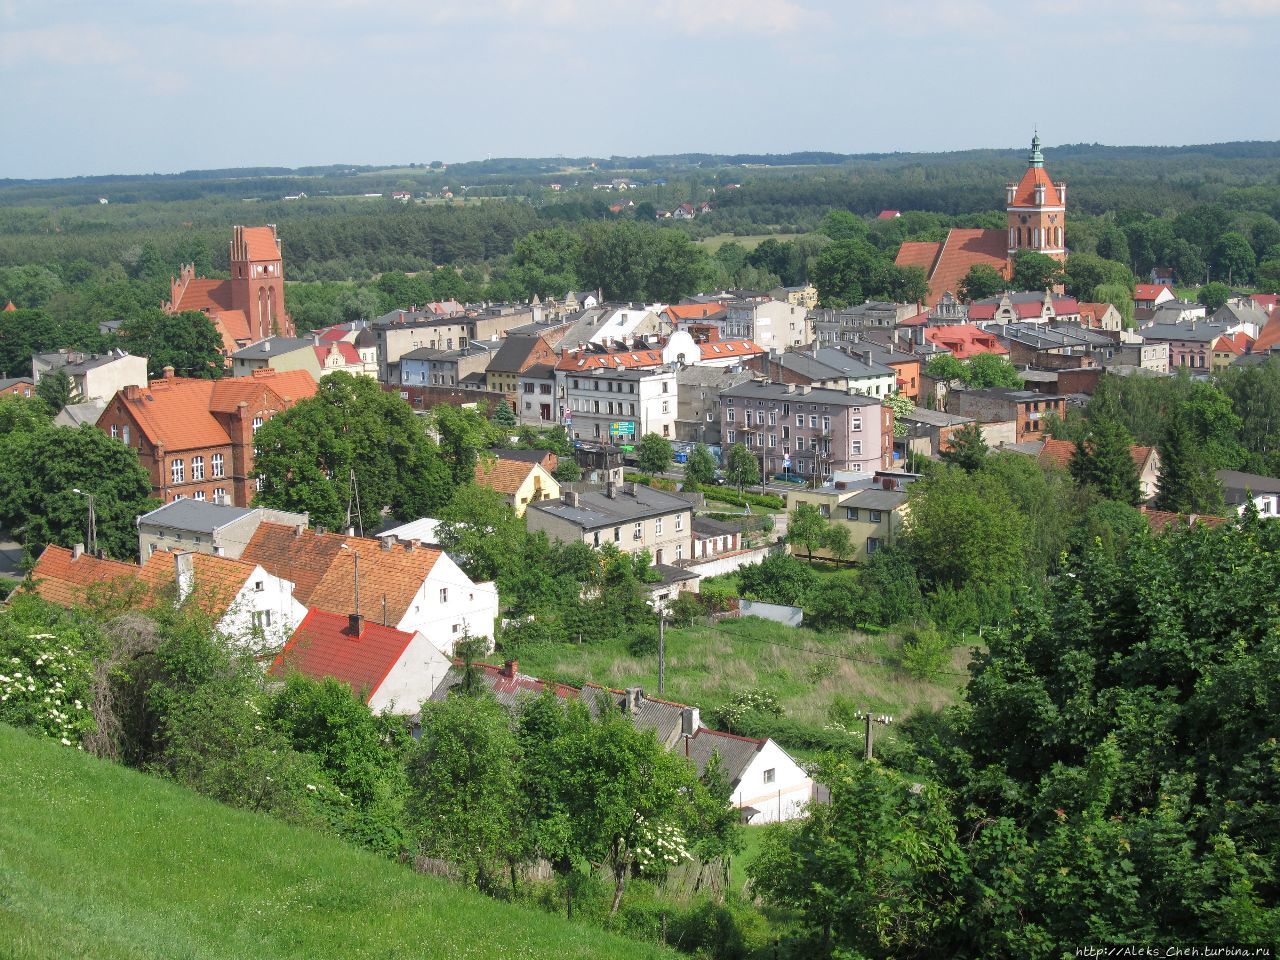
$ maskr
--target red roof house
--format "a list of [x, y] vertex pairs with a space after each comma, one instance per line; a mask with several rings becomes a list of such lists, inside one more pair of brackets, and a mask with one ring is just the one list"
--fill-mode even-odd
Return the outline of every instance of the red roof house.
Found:
[[985, 331], [972, 323], [943, 325], [926, 328], [924, 332], [925, 338], [939, 348], [947, 350], [959, 360], [966, 360], [978, 354], [987, 353], [1006, 355], [1010, 352], [994, 335]]

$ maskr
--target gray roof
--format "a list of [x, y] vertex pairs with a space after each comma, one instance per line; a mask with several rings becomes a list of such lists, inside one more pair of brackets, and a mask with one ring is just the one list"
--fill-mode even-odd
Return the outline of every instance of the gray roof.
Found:
[[0, 378], [0, 391], [7, 389], [20, 384], [32, 384], [32, 379], [29, 377], [20, 377], [16, 378]]
[[967, 397], [982, 397], [994, 399], [1002, 399], [1017, 402], [1044, 400], [1062, 399], [1054, 395], [1044, 394], [1034, 391], [1000, 387], [988, 387], [990, 388], [954, 390], [950, 393], [958, 398]]
[[637, 483], [620, 485], [612, 499], [602, 490], [578, 493], [578, 506], [569, 506], [564, 495], [560, 499], [539, 501], [529, 504], [527, 509], [546, 513], [571, 523], [585, 530], [602, 528], [647, 518], [691, 510], [692, 504], [688, 499]]
[[165, 505], [139, 517], [138, 522], [209, 534], [225, 525], [254, 512], [255, 508], [238, 507], [184, 498]]
[[[1066, 347], [1091, 347], [1097, 344], [1098, 338], [1084, 336], [1076, 330], [1039, 324], [1012, 323], [1003, 325], [999, 324], [987, 324], [984, 329], [1000, 338], [1019, 343], [1035, 349], [1054, 349]], [[1115, 345], [1109, 338], [1101, 338], [1109, 344]]]
[[674, 583], [697, 579], [700, 575], [679, 567], [660, 563], [653, 565], [653, 569], [660, 575], [659, 580], [643, 584], [644, 588], [651, 593]]
[[679, 386], [698, 386], [713, 387], [719, 390], [751, 379], [759, 374], [750, 370], [740, 369], [736, 370], [730, 367], [724, 367], [695, 365], [678, 368], [676, 372], [676, 381]]
[[313, 340], [301, 338], [272, 337], [245, 347], [232, 354], [232, 359], [264, 359], [316, 346]]
[[41, 366], [51, 370], [61, 368], [71, 375], [82, 373], [107, 365], [129, 355], [126, 351], [118, 348], [101, 353], [92, 353], [75, 350], [61, 350], [49, 353], [37, 353], [32, 358]]
[[1226, 502], [1231, 505], [1237, 505], [1245, 502], [1248, 498], [1247, 494], [1280, 493], [1280, 479], [1237, 471], [1219, 470], [1216, 475], [1223, 488]]
[[920, 423], [936, 427], [943, 427], [954, 426], [973, 422], [973, 418], [921, 407], [916, 407], [912, 412], [897, 419]]
[[533, 335], [509, 333], [489, 363], [489, 370], [496, 372], [518, 373], [527, 361], [530, 355], [540, 342], [540, 337]]
[[55, 425], [77, 427], [83, 424], [95, 425], [109, 404], [109, 400], [89, 400], [76, 403], [68, 404], [54, 419]]
[[426, 347], [417, 348], [401, 355], [400, 360], [431, 360], [443, 362], [455, 362], [459, 360], [491, 352], [489, 348], [479, 343], [473, 342], [466, 349], [442, 350]]
[[891, 511], [901, 506], [908, 498], [908, 494], [902, 491], [886, 490], [874, 488], [856, 492], [849, 497], [839, 502], [841, 507], [852, 507], [875, 510]]
[[1166, 323], [1158, 322], [1142, 328], [1137, 332], [1147, 341], [1170, 341], [1209, 342], [1227, 333], [1227, 326], [1201, 320], [1176, 323]]
[[767, 741], [743, 737], [711, 730], [701, 727], [689, 742], [688, 756], [700, 775], [704, 772], [713, 755], [719, 755], [727, 778], [732, 786], [736, 786], [756, 755]]
[[842, 377], [853, 379], [893, 376], [895, 371], [873, 359], [868, 363], [863, 359], [833, 348], [820, 348], [814, 354], [796, 351], [784, 353], [777, 358], [783, 367], [815, 380], [827, 380]]
[[740, 533], [741, 527], [702, 516], [694, 516], [690, 525], [695, 536], [714, 537]]
[[1241, 323], [1252, 323], [1259, 327], [1265, 326], [1269, 319], [1267, 312], [1252, 302], [1242, 304], [1226, 303], [1212, 314], [1211, 321], [1234, 325]]
[[721, 390], [721, 396], [735, 398], [777, 400], [781, 401], [848, 406], [852, 407], [879, 406], [882, 402], [877, 398], [861, 394], [826, 388], [814, 388], [805, 393], [794, 385], [781, 384], [756, 380], [752, 380]]
[[554, 379], [555, 373], [555, 367], [551, 364], [536, 364], [519, 374], [522, 377], [527, 377], [531, 379]]

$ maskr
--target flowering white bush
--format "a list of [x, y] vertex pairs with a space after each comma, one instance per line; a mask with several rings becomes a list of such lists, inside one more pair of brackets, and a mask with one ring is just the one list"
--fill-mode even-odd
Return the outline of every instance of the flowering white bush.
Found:
[[667, 823], [651, 823], [641, 818], [635, 848], [635, 862], [641, 874], [661, 876], [673, 867], [690, 858], [685, 836], [677, 826]]
[[23, 637], [20, 631], [8, 631], [2, 648], [7, 655], [0, 657], [0, 721], [17, 726], [37, 729], [66, 746], [80, 746], [83, 736], [96, 728], [90, 705], [92, 667], [89, 658], [50, 633], [29, 633]]

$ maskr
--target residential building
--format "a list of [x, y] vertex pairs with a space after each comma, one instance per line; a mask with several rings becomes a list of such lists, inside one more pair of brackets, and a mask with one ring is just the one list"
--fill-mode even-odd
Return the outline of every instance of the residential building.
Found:
[[845, 475], [851, 478], [871, 475], [877, 470], [892, 467], [893, 412], [876, 398], [853, 392], [752, 380], [721, 391], [721, 432], [724, 445], [741, 443], [762, 460], [763, 474], [772, 475], [790, 472], [807, 478]]
[[1114, 349], [1119, 344], [1113, 338], [1075, 324], [1068, 326], [1052, 326], [1048, 323], [1024, 322], [1002, 325], [994, 323], [983, 328], [1008, 346], [1010, 361], [1017, 366], [1028, 366], [1049, 369], [1060, 369], [1099, 366], [1100, 362], [1094, 353], [1099, 352], [1105, 357], [1106, 351]]
[[1280, 516], [1280, 479], [1237, 471], [1219, 470], [1216, 477], [1223, 487], [1224, 501], [1229, 510], [1242, 515], [1247, 509], [1251, 501], [1262, 518], [1275, 518]]
[[695, 516], [692, 521], [692, 549], [691, 560], [704, 560], [735, 552], [741, 549], [741, 530], [733, 525], [705, 517]]
[[474, 484], [493, 490], [502, 495], [517, 516], [524, 516], [529, 503], [560, 498], [560, 484], [541, 463], [499, 455], [481, 455], [478, 459], [474, 471]]
[[0, 396], [10, 396], [31, 397], [34, 393], [34, 382], [29, 378], [0, 378]]
[[497, 590], [492, 583], [474, 583], [444, 551], [415, 542], [345, 536], [267, 522], [261, 523], [240, 558], [295, 582], [297, 599], [309, 608], [342, 615], [357, 613], [370, 621], [411, 633], [421, 632], [446, 655], [452, 655], [456, 642], [468, 637], [492, 640], [498, 608]]
[[668, 367], [645, 369], [565, 369], [563, 357], [557, 367], [557, 394], [561, 399], [561, 418], [573, 439], [634, 443], [649, 432], [674, 439], [678, 407], [678, 389], [675, 369]]
[[1220, 373], [1228, 367], [1238, 358], [1252, 352], [1255, 340], [1246, 333], [1241, 332], [1226, 334], [1217, 337], [1211, 344], [1212, 355], [1211, 368], [1214, 373]]
[[1084, 327], [1117, 333], [1123, 328], [1123, 317], [1114, 305], [1108, 303], [1080, 302], [1078, 306], [1081, 323]]
[[269, 668], [269, 675], [283, 678], [293, 671], [316, 680], [332, 678], [344, 683], [375, 713], [415, 715], [449, 671], [453, 662], [420, 631], [407, 631], [389, 627], [354, 614], [341, 615], [313, 609], [307, 614]]
[[317, 382], [322, 374], [320, 359], [317, 355], [315, 341], [311, 338], [278, 337], [272, 336], [246, 346], [230, 355], [232, 375], [238, 377], [248, 376], [256, 370], [275, 370], [280, 372], [305, 371]]
[[510, 334], [504, 339], [496, 352], [491, 356], [486, 371], [486, 383], [488, 391], [504, 393], [511, 404], [519, 410], [520, 396], [520, 375], [537, 366], [554, 366], [558, 355], [543, 336], [526, 334]]
[[1046, 324], [1056, 320], [1073, 321], [1081, 320], [1078, 300], [1064, 295], [1055, 295], [1050, 291], [1038, 292], [1007, 292], [1000, 295], [972, 302], [968, 307], [968, 318], [970, 322], [982, 324]]
[[677, 416], [675, 424], [675, 440], [683, 442], [700, 443], [718, 449], [722, 442], [720, 410], [720, 391], [752, 379], [755, 375], [752, 371], [741, 368], [694, 366], [676, 370], [677, 394]]
[[1244, 333], [1252, 340], [1256, 340], [1263, 328], [1267, 325], [1269, 318], [1267, 311], [1250, 299], [1238, 298], [1230, 301], [1218, 308], [1209, 319], [1212, 323], [1224, 325], [1233, 333]]
[[918, 304], [902, 304], [878, 301], [870, 301], [837, 310], [829, 309], [818, 309], [812, 314], [815, 338], [821, 346], [839, 346], [846, 342], [855, 342], [863, 338], [870, 331], [892, 331], [903, 321], [919, 313]]
[[1154, 283], [1139, 283], [1135, 285], [1134, 304], [1135, 309], [1153, 310], [1162, 304], [1177, 299], [1170, 285]]
[[185, 497], [166, 504], [137, 518], [140, 562], [144, 562], [157, 550], [180, 550], [238, 559], [262, 521], [304, 527], [308, 526], [309, 516], [305, 513], [294, 513], [262, 507], [235, 506], [229, 503]]
[[[841, 559], [863, 564], [876, 551], [895, 545], [900, 540], [907, 507], [908, 494], [901, 490], [884, 489], [877, 485], [863, 485], [857, 489], [827, 489], [791, 491], [787, 493], [787, 507], [789, 511], [803, 502], [818, 507], [823, 517], [849, 531], [852, 552], [848, 557], [837, 558], [826, 548], [814, 549], [813, 556], [827, 559]], [[808, 548], [793, 548], [793, 552], [809, 554]]]
[[944, 451], [952, 449], [951, 439], [955, 432], [968, 424], [975, 422], [974, 418], [917, 406], [909, 413], [900, 418], [906, 429], [905, 435], [894, 440], [896, 460], [905, 457], [908, 452], [935, 459]]
[[[424, 348], [449, 353], [455, 351], [466, 352], [472, 344], [487, 343], [496, 351], [503, 335], [534, 320], [535, 314], [532, 308], [497, 305], [472, 314], [464, 313], [460, 303], [432, 304], [423, 310], [396, 310], [374, 320], [371, 327], [376, 344], [380, 380], [386, 383], [403, 383], [399, 362], [404, 354]], [[413, 383], [421, 383], [415, 376]]]
[[1193, 372], [1209, 373], [1212, 369], [1213, 345], [1218, 338], [1232, 333], [1227, 326], [1194, 319], [1185, 322], [1173, 323], [1158, 323], [1142, 328], [1139, 332], [1145, 343], [1166, 343], [1169, 351], [1169, 369], [1174, 370], [1185, 368]]
[[950, 353], [960, 360], [966, 360], [984, 352], [1006, 356], [1009, 352], [994, 334], [970, 323], [940, 325], [926, 328], [923, 335], [931, 344]]
[[[713, 731], [703, 725], [698, 707], [648, 697], [641, 687], [617, 690], [592, 685], [582, 688], [542, 680], [520, 673], [517, 661], [509, 660], [501, 666], [485, 664], [473, 665], [486, 689], [509, 710], [518, 711], [528, 701], [549, 691], [563, 700], [580, 700], [594, 716], [613, 710], [629, 718], [637, 728], [651, 733], [664, 748], [688, 759], [700, 776], [715, 756], [719, 757], [721, 769], [731, 788], [730, 804], [739, 811], [743, 823], [756, 825], [802, 818], [817, 788], [807, 772], [772, 740], [745, 737]], [[462, 680], [462, 666], [456, 663], [432, 694], [432, 700], [443, 700]]]
[[176, 378], [168, 367], [165, 377], [144, 387], [129, 386], [115, 394], [97, 422], [98, 428], [137, 450], [140, 461], [151, 477], [153, 495], [165, 502], [184, 497], [248, 506], [257, 490], [253, 472], [253, 437], [259, 427], [277, 413], [315, 394], [316, 382], [306, 371], [277, 372], [263, 369], [248, 377], [207, 380]]
[[[362, 351], [352, 342], [341, 340], [332, 340], [326, 343], [317, 343], [312, 347], [320, 370], [320, 377], [336, 372], [342, 372], [354, 376], [366, 376], [376, 379], [378, 371], [376, 356], [376, 350]], [[372, 359], [367, 358], [371, 353]]]
[[453, 350], [442, 350], [426, 347], [415, 349], [401, 355], [399, 359], [399, 382], [402, 386], [425, 385], [450, 387], [467, 386], [468, 378], [479, 375], [478, 387], [483, 390], [485, 382], [485, 372], [494, 353], [484, 345], [471, 344], [461, 349]]
[[555, 366], [551, 364], [537, 364], [521, 372], [517, 378], [518, 395], [516, 409], [518, 419], [521, 424], [546, 428], [561, 425], [560, 402], [557, 396], [557, 383]]
[[947, 413], [973, 417], [980, 424], [1011, 423], [1016, 441], [1042, 438], [1044, 419], [1052, 413], [1063, 419], [1066, 413], [1066, 397], [1048, 396], [1032, 391], [1003, 388], [970, 389], [951, 390], [947, 395]]
[[899, 267], [916, 267], [923, 271], [929, 286], [927, 305], [933, 307], [947, 294], [959, 295], [961, 282], [974, 265], [988, 265], [1005, 277], [1012, 276], [1012, 260], [1019, 250], [1033, 250], [1065, 263], [1066, 183], [1052, 181], [1045, 170], [1040, 141], [1037, 134], [1032, 141], [1027, 168], [1020, 181], [1008, 183], [1006, 190], [1007, 230], [952, 228], [942, 242], [907, 242], [902, 244], [895, 262]]
[[812, 283], [802, 285], [777, 287], [767, 293], [773, 299], [810, 310], [816, 309], [818, 304], [818, 293], [816, 288]]
[[813, 340], [813, 328], [808, 309], [794, 304], [765, 297], [727, 303], [724, 338], [747, 340], [767, 350], [783, 351], [799, 347]]
[[294, 336], [294, 326], [285, 306], [282, 255], [275, 225], [257, 227], [234, 226], [230, 249], [230, 280], [214, 280], [195, 277], [194, 264], [183, 265], [177, 278], [172, 278], [170, 300], [164, 304], [165, 311], [172, 314], [188, 311], [201, 311], [212, 321], [222, 340], [224, 355], [229, 357], [240, 348], [272, 336]]
[[133, 605], [144, 606], [150, 601], [138, 580], [140, 568], [136, 565], [99, 557], [85, 551], [81, 543], [69, 549], [49, 543], [42, 552], [25, 581], [24, 589], [29, 589], [50, 603], [67, 608], [77, 607], [116, 609]]
[[[1160, 461], [1158, 449], [1153, 446], [1131, 445], [1130, 452], [1137, 471], [1143, 500], [1149, 500], [1156, 495], [1160, 471]], [[1069, 471], [1071, 461], [1075, 453], [1075, 443], [1071, 441], [1054, 439], [1046, 437], [1037, 458], [1041, 466], [1050, 466]]]
[[656, 565], [669, 564], [692, 556], [692, 504], [683, 497], [632, 482], [620, 484], [609, 482], [601, 489], [581, 492], [565, 491], [558, 500], [544, 500], [530, 503], [524, 516], [530, 532], [543, 531], [553, 539], [568, 543], [581, 542], [593, 547], [611, 543], [624, 553], [648, 552]]
[[33, 355], [31, 384], [37, 386], [42, 376], [59, 369], [70, 378], [72, 401], [77, 402], [107, 401], [117, 392], [129, 386], [144, 387], [148, 381], [148, 362], [146, 358], [131, 355], [120, 349], [115, 349], [99, 354], [68, 350]]
[[843, 344], [843, 349], [821, 348], [811, 344], [807, 350], [798, 350], [753, 360], [748, 363], [749, 368], [782, 383], [807, 385], [845, 391], [853, 391], [869, 396], [884, 397], [896, 391], [897, 379], [896, 370], [872, 358], [874, 351], [868, 347], [859, 352], [854, 344]]

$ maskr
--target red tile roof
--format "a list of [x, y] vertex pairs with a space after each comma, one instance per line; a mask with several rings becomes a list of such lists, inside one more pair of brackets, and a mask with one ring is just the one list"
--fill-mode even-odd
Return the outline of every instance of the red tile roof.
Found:
[[1143, 506], [1141, 510], [1146, 517], [1150, 528], [1153, 533], [1160, 533], [1171, 526], [1178, 527], [1185, 527], [1197, 525], [1212, 527], [1219, 526], [1228, 522], [1226, 518], [1196, 515], [1185, 515], [1166, 511], [1156, 510]]
[[242, 560], [260, 565], [269, 572], [295, 584], [294, 597], [305, 606], [310, 606], [313, 594], [338, 555], [346, 538], [336, 534], [324, 534], [304, 528], [300, 531], [292, 526], [265, 522], [260, 524], [241, 556]]
[[[1040, 464], [1044, 466], [1054, 466], [1062, 468], [1068, 468], [1075, 451], [1075, 445], [1073, 441], [1053, 439], [1046, 439], [1038, 457]], [[1136, 467], [1140, 474], [1144, 469], [1155, 447], [1149, 446], [1131, 445], [1130, 453]]]
[[345, 683], [368, 703], [409, 646], [415, 635], [365, 619], [358, 637], [350, 631], [348, 616], [311, 609], [268, 670], [271, 675], [279, 677], [293, 671], [314, 679], [333, 678]]
[[1160, 284], [1148, 284], [1139, 283], [1135, 285], [1134, 301], [1153, 301], [1160, 295], [1162, 291], [1168, 291], [1172, 292], [1168, 286]]
[[1280, 346], [1280, 318], [1276, 318], [1264, 325], [1257, 339], [1253, 345], [1253, 352], [1258, 353], [1268, 352]]
[[593, 353], [565, 352], [556, 363], [556, 370], [574, 371], [596, 369], [635, 369], [661, 366], [663, 362], [661, 350], [644, 348], [639, 350]]
[[1077, 306], [1082, 322], [1086, 325], [1092, 326], [1101, 324], [1103, 318], [1109, 309], [1113, 309], [1113, 304], [1102, 302], [1079, 302]]
[[1260, 294], [1252, 294], [1250, 298], [1254, 304], [1269, 314], [1273, 313], [1280, 304], [1280, 294]]
[[506, 495], [515, 495], [538, 464], [501, 458], [490, 458], [482, 456], [477, 462], [474, 469], [474, 480], [476, 484]]
[[[190, 601], [214, 622], [222, 620], [254, 572], [255, 564], [201, 553], [190, 553], [194, 577]], [[141, 569], [140, 578], [154, 601], [165, 599], [176, 599], [177, 579], [175, 552], [167, 550], [158, 550], [151, 554]]]
[[231, 290], [229, 281], [216, 279], [194, 278], [187, 283], [178, 302], [174, 306], [174, 312], [196, 310], [217, 312], [231, 309]]
[[924, 335], [929, 341], [939, 347], [947, 349], [959, 360], [965, 360], [982, 353], [990, 353], [1004, 355], [1009, 353], [1008, 349], [998, 342], [995, 336], [982, 330], [975, 325], [966, 323], [945, 325], [925, 328]]
[[67, 607], [82, 605], [95, 605], [115, 599], [131, 590], [143, 590], [139, 585], [140, 568], [135, 565], [84, 554], [73, 560], [71, 550], [50, 544], [42, 552], [31, 572], [29, 581], [35, 593], [51, 603]]
[[1236, 355], [1242, 355], [1246, 353], [1254, 342], [1253, 338], [1242, 332], [1238, 332], [1234, 334], [1223, 334], [1216, 339], [1213, 344], [1213, 349], [1225, 352], [1230, 352]]
[[276, 242], [275, 230], [271, 226], [243, 227], [243, 235], [250, 261], [277, 261], [282, 258]]
[[885, 209], [878, 214], [877, 219], [882, 220], [892, 219], [900, 217], [901, 213], [897, 210]]
[[713, 360], [728, 357], [748, 357], [765, 354], [765, 350], [750, 340], [730, 340], [728, 341], [713, 341], [699, 344], [701, 359], [706, 360]]
[[[1029, 301], [1011, 303], [1015, 313], [1020, 319], [1037, 318], [1042, 316], [1044, 308], [1043, 298]], [[992, 320], [1000, 303], [984, 303], [972, 303], [969, 308], [968, 316], [971, 321]], [[1079, 312], [1080, 306], [1074, 298], [1066, 297], [1057, 297], [1053, 299], [1054, 315], [1067, 315]]]
[[362, 363], [359, 354], [351, 343], [343, 341], [329, 341], [326, 345], [314, 347], [318, 361], [323, 365], [329, 356], [332, 347], [336, 347], [346, 365], [358, 365]]
[[1007, 232], [1001, 229], [956, 229], [949, 230], [946, 240], [941, 243], [903, 243], [894, 263], [901, 267], [915, 266], [924, 270], [929, 284], [928, 305], [935, 306], [947, 291], [958, 296], [960, 283], [972, 266], [986, 263], [1007, 278], [1009, 271]]
[[[1063, 206], [1056, 187], [1043, 167], [1032, 166], [1027, 169], [1015, 189], [1012, 206], [1021, 207], [1050, 206]], [[1035, 194], [1036, 186], [1044, 186], [1044, 201], [1037, 205]]]
[[700, 320], [719, 318], [727, 313], [726, 308], [719, 304], [700, 304], [679, 304], [666, 307], [662, 312], [667, 319], [673, 322], [679, 321]]
[[12, 312], [17, 310], [16, 306], [12, 300], [9, 300], [4, 308], [4, 312]]

